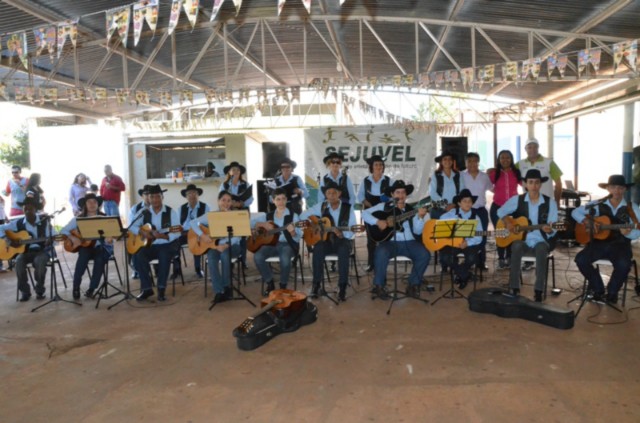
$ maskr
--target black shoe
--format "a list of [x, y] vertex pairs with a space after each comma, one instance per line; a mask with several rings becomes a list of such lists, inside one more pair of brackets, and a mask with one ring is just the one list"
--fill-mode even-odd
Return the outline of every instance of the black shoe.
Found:
[[216, 303], [221, 303], [227, 301], [227, 299], [224, 293], [216, 293], [213, 300], [213, 303], [218, 304]]
[[225, 297], [226, 300], [233, 300], [233, 294], [232, 287], [230, 286], [228, 286], [224, 288], [224, 292], [223, 293]]
[[86, 290], [84, 295], [85, 295], [86, 298], [92, 299], [94, 296], [94, 289], [90, 288]]
[[372, 292], [372, 299], [378, 298], [382, 300], [386, 300], [390, 299], [390, 297], [385, 287], [376, 285], [373, 289]]
[[287, 289], [287, 285], [283, 284], [279, 284], [279, 288], [282, 289]]
[[342, 284], [339, 289], [338, 298], [339, 301], [344, 302], [346, 301], [346, 286], [342, 286]]
[[617, 304], [618, 300], [618, 295], [616, 294], [608, 294], [606, 298], [606, 302], [613, 305]]
[[147, 290], [143, 290], [136, 298], [137, 301], [144, 301], [148, 298], [154, 295], [154, 291], [151, 289], [145, 289]]
[[462, 290], [466, 287], [468, 283], [468, 279], [464, 279], [460, 278], [459, 281], [459, 289]]
[[605, 301], [605, 297], [604, 293], [598, 292], [599, 293], [593, 292], [591, 295], [591, 299], [592, 301], [604, 303]]
[[41, 300], [45, 299], [46, 297], [44, 290], [43, 292], [37, 293], [36, 294], [36, 299]]
[[640, 296], [640, 284], [636, 284], [634, 288], [636, 295]]
[[318, 298], [319, 289], [320, 287], [319, 283], [314, 283], [311, 290], [310, 295], [311, 298]]
[[80, 299], [80, 288], [78, 287], [74, 287], [72, 293], [73, 299], [77, 300]]
[[266, 296], [267, 294], [268, 296], [271, 291], [275, 290], [275, 286], [273, 281], [268, 281], [270, 282], [267, 282], [264, 294]]
[[512, 289], [511, 290], [512, 295], [517, 296], [521, 295], [520, 294], [520, 289], [516, 288]]
[[541, 303], [543, 300], [543, 298], [542, 291], [540, 291], [536, 290], [534, 294], [534, 298], [535, 302], [537, 302]]
[[480, 265], [479, 264], [478, 268], [484, 271], [488, 271], [489, 269], [489, 267], [485, 264], [484, 263]]
[[408, 296], [414, 298], [420, 298], [420, 286], [418, 285], [410, 285], [407, 287], [406, 294]]
[[365, 272], [368, 273], [369, 273], [373, 272], [374, 268], [374, 266], [373, 265], [369, 265], [365, 268]]
[[204, 272], [202, 270], [198, 270], [197, 272], [196, 270], [196, 274], [198, 278], [204, 278]]
[[535, 264], [531, 262], [524, 262], [526, 263], [522, 264], [521, 269], [523, 271], [527, 271], [532, 270], [535, 266]]
[[157, 300], [160, 302], [162, 302], [166, 301], [165, 290], [166, 289], [163, 289], [159, 288], [158, 291]]
[[22, 292], [20, 297], [19, 300], [20, 302], [24, 302], [28, 301], [31, 297], [31, 293], [29, 292]]

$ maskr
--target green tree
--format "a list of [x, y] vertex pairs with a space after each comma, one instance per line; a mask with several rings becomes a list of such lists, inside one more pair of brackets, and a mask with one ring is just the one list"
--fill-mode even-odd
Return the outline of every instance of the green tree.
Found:
[[3, 142], [0, 146], [0, 160], [7, 165], [18, 165], [22, 167], [29, 167], [30, 163], [29, 138], [27, 126], [25, 126], [13, 134], [13, 140], [8, 142]]

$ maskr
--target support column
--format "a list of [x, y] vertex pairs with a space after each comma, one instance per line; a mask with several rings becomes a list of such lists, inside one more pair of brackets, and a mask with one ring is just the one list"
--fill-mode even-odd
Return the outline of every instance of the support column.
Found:
[[[633, 160], [634, 135], [633, 137], [634, 128], [635, 102], [631, 102], [624, 106], [623, 150], [622, 165], [622, 173], [627, 181], [633, 181], [633, 170], [632, 170], [634, 159]], [[627, 193], [625, 197], [628, 201], [631, 197], [631, 193], [633, 192], [634, 200], [637, 196], [638, 186], [633, 186]]]
[[547, 156], [552, 159], [554, 155], [554, 125], [552, 124], [548, 124], [547, 127], [547, 134], [548, 152]]

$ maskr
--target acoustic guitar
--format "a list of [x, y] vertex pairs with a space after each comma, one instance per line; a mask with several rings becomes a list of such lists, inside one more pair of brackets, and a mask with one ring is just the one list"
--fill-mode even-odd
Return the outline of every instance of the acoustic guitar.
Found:
[[79, 239], [79, 241], [74, 241], [69, 237], [65, 237], [63, 245], [65, 250], [70, 253], [76, 253], [82, 248], [91, 248], [95, 246], [96, 240], [87, 239], [83, 239], [81, 234], [78, 230], [74, 229], [70, 231], [71, 235]]
[[278, 313], [279, 317], [285, 318], [290, 313], [298, 311], [304, 307], [307, 296], [303, 293], [287, 289], [279, 289], [270, 292], [268, 297], [261, 300], [262, 309], [258, 312], [246, 319], [238, 326], [237, 331], [243, 334], [247, 334], [251, 332], [256, 318], [261, 315], [268, 312]]
[[[640, 229], [640, 224], [631, 223], [621, 224], [611, 224], [611, 219], [607, 216], [598, 216], [593, 218], [588, 217], [581, 223], [576, 223], [575, 228], [575, 238], [578, 243], [583, 244], [588, 244], [592, 239], [599, 240], [604, 240], [610, 237], [612, 230], [618, 231], [622, 229]], [[599, 224], [598, 229], [598, 233], [594, 231], [595, 224]]]
[[[126, 250], [131, 255], [136, 254], [140, 249], [151, 245], [153, 241], [152, 231], [154, 230], [151, 224], [144, 224], [139, 229], [139, 234], [136, 235], [130, 231], [128, 232], [126, 242]], [[181, 224], [169, 227], [156, 230], [157, 232], [162, 234], [173, 233], [179, 233], [183, 231]]]
[[[268, 230], [263, 228], [257, 228], [252, 236], [247, 239], [247, 249], [253, 253], [257, 252], [262, 246], [269, 245], [273, 246], [277, 245], [279, 237], [279, 233], [287, 229], [287, 227], [279, 227], [273, 222], [271, 221], [267, 223], [273, 224], [273, 228]], [[297, 228], [304, 228], [310, 225], [307, 220], [294, 223], [292, 224]]]
[[[30, 244], [46, 242], [50, 237], [36, 238], [32, 238], [29, 232], [25, 230], [16, 232], [8, 230], [4, 233], [10, 242], [3, 238], [0, 238], [0, 260], [9, 260], [18, 254], [23, 254], [26, 250], [26, 246]], [[63, 235], [56, 235], [52, 238], [56, 241], [61, 241], [67, 238]]]
[[379, 243], [386, 241], [392, 237], [396, 229], [400, 229], [402, 222], [413, 217], [418, 213], [420, 208], [426, 208], [428, 212], [431, 208], [440, 208], [444, 207], [448, 204], [447, 200], [432, 201], [428, 198], [418, 202], [413, 210], [403, 213], [394, 215], [392, 211], [387, 212], [382, 210], [376, 211], [372, 215], [379, 220], [386, 220], [388, 227], [381, 231], [377, 225], [366, 225], [366, 228], [370, 237], [374, 242]]
[[327, 239], [330, 233], [335, 233], [338, 231], [348, 231], [358, 233], [366, 231], [364, 225], [342, 226], [332, 226], [330, 219], [327, 217], [320, 218], [316, 216], [309, 216], [308, 226], [304, 230], [303, 235], [303, 239], [308, 246], [312, 246], [319, 242]]
[[[458, 237], [434, 238], [433, 236], [438, 220], [432, 219], [425, 223], [422, 234], [422, 242], [429, 251], [438, 251], [447, 246], [458, 248], [463, 243], [466, 238]], [[493, 231], [476, 231], [474, 236], [494, 236], [497, 238], [503, 238], [509, 236], [509, 232], [506, 228]]]
[[[219, 239], [216, 238], [211, 240], [211, 242], [205, 242], [199, 239], [199, 236], [192, 230], [194, 229], [189, 229], [187, 236], [187, 242], [189, 250], [196, 256], [205, 254], [210, 248], [212, 248], [219, 244], [218, 243]], [[209, 236], [209, 228], [201, 223], [199, 226], [201, 231]]]
[[[565, 222], [559, 222], [551, 224], [547, 224], [529, 225], [528, 219], [524, 216], [519, 217], [514, 219], [514, 218], [508, 216], [504, 219], [510, 219], [514, 225], [513, 231], [509, 231], [508, 237], [496, 238], [496, 245], [499, 247], [505, 248], [515, 241], [523, 239], [526, 232], [528, 232], [541, 229], [546, 226], [551, 226], [552, 229], [558, 231], [564, 231], [568, 228]], [[506, 229], [505, 224], [501, 218], [497, 224], [496, 230], [502, 230]]]

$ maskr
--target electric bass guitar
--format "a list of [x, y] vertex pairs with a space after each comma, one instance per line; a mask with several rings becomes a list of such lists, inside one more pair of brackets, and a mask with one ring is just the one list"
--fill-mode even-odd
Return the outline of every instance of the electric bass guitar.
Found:
[[250, 333], [253, 328], [255, 319], [259, 316], [268, 312], [277, 313], [279, 317], [284, 318], [291, 313], [301, 310], [305, 304], [307, 296], [300, 292], [287, 289], [279, 289], [270, 292], [268, 297], [261, 300], [262, 310], [244, 320], [238, 327], [237, 330], [239, 333], [246, 334]]
[[373, 213], [372, 215], [379, 220], [386, 220], [388, 227], [382, 231], [377, 225], [366, 225], [366, 228], [370, 237], [374, 242], [379, 243], [389, 240], [393, 235], [396, 229], [401, 229], [402, 222], [418, 214], [420, 208], [426, 208], [428, 212], [431, 208], [440, 208], [444, 207], [448, 204], [447, 200], [432, 201], [428, 199], [424, 199], [416, 204], [414, 210], [394, 215], [392, 211], [386, 211], [380, 210]]
[[[611, 236], [611, 231], [614, 230], [618, 231], [622, 229], [640, 229], [640, 224], [631, 223], [619, 224], [611, 224], [611, 219], [607, 216], [598, 216], [593, 218], [588, 217], [581, 223], [576, 223], [575, 228], [575, 239], [580, 244], [588, 244], [592, 239], [597, 240], [605, 240]], [[598, 226], [597, 232], [595, 232], [595, 227], [596, 223]]]
[[[514, 227], [507, 237], [496, 238], [496, 245], [499, 247], [505, 248], [515, 241], [524, 239], [525, 233], [530, 231], [539, 230], [546, 226], [551, 226], [552, 229], [558, 231], [564, 231], [568, 228], [565, 222], [559, 222], [551, 224], [547, 224], [529, 225], [528, 219], [524, 216], [519, 217], [514, 219], [514, 218], [508, 216], [504, 219], [511, 219], [514, 225]], [[506, 229], [505, 224], [501, 218], [497, 223], [496, 230], [502, 230]]]
[[[26, 246], [30, 244], [46, 242], [50, 237], [36, 238], [32, 238], [29, 232], [25, 230], [17, 232], [6, 230], [5, 235], [9, 241], [3, 238], [0, 238], [0, 260], [9, 260], [18, 254], [23, 254], [26, 250]], [[63, 235], [56, 235], [52, 238], [56, 241], [61, 241], [67, 238]]]
[[[140, 249], [151, 245], [153, 241], [153, 236], [152, 234], [154, 230], [151, 224], [144, 224], [139, 229], [138, 235], [133, 234], [131, 231], [128, 232], [126, 242], [126, 250], [131, 255], [136, 254]], [[183, 231], [182, 225], [176, 225], [166, 228], [158, 229], [155, 231], [161, 234], [174, 233], [179, 233]]]
[[[262, 246], [269, 245], [273, 246], [277, 245], [279, 237], [279, 233], [287, 229], [288, 225], [283, 227], [279, 227], [273, 222], [267, 222], [273, 225], [273, 228], [268, 230], [263, 228], [257, 228], [252, 236], [247, 239], [247, 249], [253, 253], [257, 252]], [[294, 223], [292, 224], [297, 228], [304, 228], [310, 225], [307, 220]]]
[[304, 230], [303, 235], [303, 239], [308, 246], [314, 246], [317, 242], [327, 240], [329, 233], [335, 233], [338, 231], [348, 231], [358, 233], [366, 231], [364, 225], [342, 226], [332, 226], [330, 219], [327, 217], [320, 218], [316, 216], [309, 216], [308, 226]]
[[71, 235], [80, 240], [75, 242], [69, 237], [65, 237], [63, 245], [65, 250], [70, 253], [76, 253], [82, 248], [91, 248], [95, 246], [96, 240], [87, 239], [83, 239], [81, 234], [78, 230], [74, 229], [70, 231]]
[[[463, 243], [466, 238], [460, 237], [454, 237], [434, 238], [433, 234], [435, 233], [437, 219], [432, 219], [425, 223], [422, 234], [422, 242], [429, 251], [438, 251], [447, 246], [458, 248]], [[474, 236], [495, 236], [497, 239], [509, 236], [509, 232], [506, 228], [493, 231], [475, 231]]]

